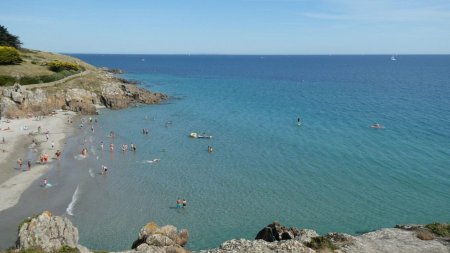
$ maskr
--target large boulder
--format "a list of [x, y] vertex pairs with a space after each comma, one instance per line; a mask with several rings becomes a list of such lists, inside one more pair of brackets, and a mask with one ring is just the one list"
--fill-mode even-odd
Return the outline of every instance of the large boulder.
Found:
[[260, 239], [269, 242], [294, 239], [295, 237], [299, 235], [300, 231], [299, 229], [295, 228], [287, 228], [283, 226], [279, 223], [275, 221], [274, 221], [258, 232], [258, 233], [255, 238], [255, 240], [259, 240]]
[[24, 250], [32, 248], [39, 248], [46, 252], [54, 252], [59, 250], [66, 245], [73, 248], [77, 247], [79, 237], [77, 228], [66, 218], [54, 216], [48, 211], [44, 211], [42, 214], [23, 223], [20, 227], [17, 242], [17, 248], [20, 250]]
[[136, 249], [138, 251], [147, 251], [152, 248], [159, 247], [162, 252], [183, 252], [184, 249], [182, 248], [188, 241], [188, 231], [185, 229], [183, 229], [178, 232], [176, 227], [171, 225], [167, 225], [162, 227], [158, 227], [157, 223], [151, 222], [141, 228], [139, 233], [138, 238], [132, 245], [132, 249]]

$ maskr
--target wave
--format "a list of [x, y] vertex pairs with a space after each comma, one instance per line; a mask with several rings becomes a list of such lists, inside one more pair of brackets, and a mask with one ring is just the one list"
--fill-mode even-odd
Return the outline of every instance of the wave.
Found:
[[89, 169], [89, 173], [92, 178], [96, 177], [95, 176], [94, 171], [93, 173], [93, 169]]
[[70, 214], [68, 215], [73, 216], [73, 212], [74, 208], [75, 205], [78, 200], [79, 196], [79, 185], [77, 185], [77, 187], [72, 197], [72, 199], [68, 206], [66, 210], [67, 214]]

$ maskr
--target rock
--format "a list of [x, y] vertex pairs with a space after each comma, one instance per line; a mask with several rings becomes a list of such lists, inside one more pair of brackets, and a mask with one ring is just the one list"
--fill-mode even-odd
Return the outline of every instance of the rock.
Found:
[[170, 246], [175, 245], [175, 242], [168, 237], [164, 235], [160, 234], [154, 234], [148, 236], [145, 241], [146, 244], [161, 247], [166, 246]]
[[320, 236], [319, 235], [316, 231], [309, 229], [301, 229], [298, 234], [295, 238], [297, 240], [303, 243], [306, 243], [311, 241], [311, 238], [316, 237]]
[[398, 224], [394, 226], [396, 227], [394, 228], [397, 228], [405, 230], [415, 230], [420, 228], [424, 228], [424, 226], [423, 225], [413, 224]]
[[18, 250], [25, 250], [31, 248], [40, 248], [45, 252], [53, 252], [59, 250], [62, 246], [66, 245], [73, 248], [77, 248], [78, 238], [78, 231], [67, 218], [53, 216], [50, 212], [46, 211], [40, 215], [23, 224], [20, 228], [17, 243]]
[[263, 240], [259, 240], [233, 239], [235, 240], [230, 240], [223, 243], [221, 245], [219, 248], [211, 249], [204, 251], [199, 252], [217, 253], [221, 253], [232, 252], [236, 253], [253, 252], [284, 252], [307, 253], [314, 253], [317, 252], [305, 246], [301, 242], [294, 240], [289, 240], [281, 241], [267, 242]]
[[36, 89], [34, 92], [34, 93], [30, 91], [27, 91], [27, 95], [28, 101], [31, 105], [40, 105], [46, 102], [47, 102], [47, 94], [41, 89]]
[[343, 246], [341, 250], [346, 253], [389, 253], [393, 252], [400, 253], [450, 253], [450, 246], [447, 246], [441, 243], [437, 240], [422, 240], [417, 237], [414, 231], [410, 231], [394, 228], [390, 228], [388, 229], [382, 229], [355, 237], [355, 240], [351, 244]]
[[182, 229], [178, 234], [177, 238], [175, 239], [175, 243], [181, 246], [183, 246], [187, 244], [189, 238], [189, 234], [187, 229]]
[[145, 239], [148, 235], [153, 234], [153, 232], [157, 230], [159, 228], [157, 224], [154, 222], [149, 222], [143, 227], [141, 229], [139, 233], [138, 239]]
[[335, 245], [339, 247], [344, 247], [342, 246], [347, 245], [355, 241], [355, 237], [352, 236], [348, 234], [332, 232], [327, 234], [326, 237], [327, 238]]
[[164, 248], [164, 250], [168, 250], [170, 245], [173, 248], [169, 248], [174, 252], [182, 252], [177, 248], [182, 248], [188, 241], [188, 231], [185, 229], [183, 229], [178, 232], [176, 227], [171, 225], [160, 227], [154, 222], [150, 222], [141, 228], [139, 233], [138, 238], [132, 245], [132, 249], [136, 249], [138, 251], [145, 251], [149, 252], [152, 247]]
[[269, 242], [277, 241], [274, 235], [273, 229], [270, 227], [266, 227], [259, 231], [255, 238], [255, 240], [263, 240]]
[[20, 104], [23, 103], [25, 98], [22, 93], [13, 91], [12, 93], [11, 91], [11, 99], [15, 102]]

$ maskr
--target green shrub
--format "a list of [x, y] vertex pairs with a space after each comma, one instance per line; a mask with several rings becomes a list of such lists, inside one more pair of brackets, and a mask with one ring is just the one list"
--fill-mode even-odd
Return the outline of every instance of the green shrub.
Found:
[[72, 71], [77, 71], [81, 70], [81, 67], [77, 64], [69, 62], [64, 62], [57, 60], [55, 60], [47, 64], [50, 70], [54, 71], [55, 72], [60, 72], [65, 70]]
[[428, 229], [435, 234], [443, 237], [450, 236], [450, 224], [433, 223], [425, 226]]
[[326, 237], [322, 236], [317, 236], [319, 237], [313, 237], [310, 242], [306, 243], [306, 246], [316, 250], [326, 249], [335, 250], [339, 248], [331, 242], [331, 240]]
[[74, 74], [78, 73], [80, 71], [73, 71], [63, 70], [63, 71], [55, 73], [51, 75], [31, 76], [26, 76], [21, 78], [19, 82], [22, 85], [36, 84], [43, 83], [47, 83], [59, 80]]
[[77, 248], [73, 248], [67, 245], [63, 245], [56, 253], [78, 253], [80, 252]]
[[10, 65], [19, 64], [23, 61], [22, 60], [18, 51], [18, 50], [13, 47], [4, 46], [0, 46], [0, 65]]
[[8, 76], [0, 76], [0, 86], [10, 86], [14, 84], [16, 80], [14, 77]]

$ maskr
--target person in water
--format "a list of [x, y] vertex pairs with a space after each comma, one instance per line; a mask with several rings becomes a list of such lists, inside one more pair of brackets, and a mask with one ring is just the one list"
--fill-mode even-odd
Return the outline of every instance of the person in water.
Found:
[[208, 146], [208, 151], [209, 153], [213, 152], [213, 148], [210, 146]]
[[176, 204], [176, 208], [178, 209], [181, 208], [182, 202], [180, 198], [177, 198]]
[[48, 184], [48, 180], [46, 177], [43, 181], [43, 187], [46, 187]]
[[375, 123], [370, 127], [375, 128], [383, 128], [383, 126], [382, 125], [378, 123]]
[[187, 203], [186, 199], [183, 199], [182, 202], [182, 206], [184, 209], [187, 205]]

